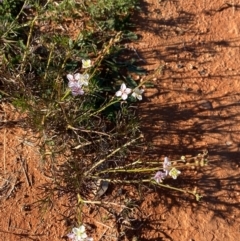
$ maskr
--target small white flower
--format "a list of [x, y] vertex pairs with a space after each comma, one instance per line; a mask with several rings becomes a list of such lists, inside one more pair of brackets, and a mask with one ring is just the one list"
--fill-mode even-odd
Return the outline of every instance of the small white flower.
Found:
[[70, 238], [73, 241], [93, 241], [93, 239], [92, 238], [88, 238], [88, 237], [85, 231], [85, 227], [82, 225], [77, 228], [73, 228], [71, 233], [70, 233], [67, 235], [69, 239]]
[[181, 159], [184, 163], [186, 161], [186, 157], [185, 156], [181, 156]]
[[172, 168], [169, 173], [169, 174], [173, 179], [177, 179], [177, 176], [182, 172], [176, 169], [177, 168]]
[[83, 58], [82, 60], [82, 68], [88, 68], [92, 66], [91, 61], [90, 59], [84, 60]]
[[80, 85], [88, 86], [89, 81], [88, 83], [89, 75], [87, 74], [84, 74], [80, 75], [80, 76], [78, 81]]
[[133, 97], [139, 99], [137, 100], [142, 100], [142, 95], [144, 91], [143, 89], [139, 89], [137, 86], [134, 90], [133, 88], [133, 92], [132, 95]]
[[119, 91], [117, 91], [115, 95], [118, 97], [120, 97], [124, 100], [125, 100], [127, 99], [129, 94], [130, 94], [132, 90], [131, 89], [126, 87], [127, 86], [123, 83], [121, 86]]

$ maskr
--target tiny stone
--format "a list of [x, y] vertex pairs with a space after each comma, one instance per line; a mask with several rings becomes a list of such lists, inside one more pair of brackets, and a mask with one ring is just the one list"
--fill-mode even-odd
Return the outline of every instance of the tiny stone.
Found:
[[212, 91], [216, 91], [216, 88], [213, 86], [211, 86], [210, 89]]
[[206, 75], [207, 74], [207, 70], [204, 69], [198, 72], [200, 73], [198, 74], [202, 75]]
[[228, 146], [232, 145], [232, 142], [230, 141], [226, 141], [225, 145], [226, 144]]
[[183, 68], [185, 66], [183, 64], [179, 63], [177, 65], [178, 68]]
[[204, 100], [200, 102], [199, 108], [202, 109], [208, 110], [213, 109], [212, 103], [209, 101]]
[[138, 241], [138, 239], [135, 235], [132, 239], [132, 241]]
[[137, 76], [136, 75], [134, 79], [136, 80], [139, 80], [140, 78], [140, 76], [138, 75]]

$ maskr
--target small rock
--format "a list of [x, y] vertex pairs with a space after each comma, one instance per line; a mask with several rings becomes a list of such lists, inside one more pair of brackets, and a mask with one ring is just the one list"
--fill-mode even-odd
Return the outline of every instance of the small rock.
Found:
[[99, 198], [100, 197], [104, 194], [105, 194], [106, 190], [107, 191], [109, 184], [109, 182], [107, 181], [102, 180], [100, 183], [99, 189], [98, 189], [96, 194]]
[[224, 143], [228, 146], [232, 145], [232, 141], [227, 141]]
[[199, 74], [202, 76], [207, 74], [207, 70], [206, 69], [202, 69], [204, 70], [199, 71]]
[[213, 109], [212, 103], [210, 101], [204, 100], [199, 103], [199, 108], [204, 110], [208, 110]]

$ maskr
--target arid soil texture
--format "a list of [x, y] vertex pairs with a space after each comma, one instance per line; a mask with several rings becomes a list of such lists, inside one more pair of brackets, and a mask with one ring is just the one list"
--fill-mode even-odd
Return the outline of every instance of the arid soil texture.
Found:
[[[163, 190], [150, 190], [146, 193], [134, 218], [135, 222], [131, 231], [132, 236], [124, 236], [125, 240], [178, 241], [239, 241], [240, 229], [240, 171], [239, 167], [240, 115], [240, 2], [236, 0], [197, 0], [175, 0], [147, 0], [141, 2], [142, 12], [134, 18], [137, 33], [141, 38], [130, 46], [136, 50], [140, 64], [150, 72], [161, 66], [162, 72], [153, 79], [153, 87], [145, 89], [143, 102], [139, 105], [139, 114], [144, 135], [151, 147], [146, 154], [146, 158], [161, 161], [165, 155], [172, 159], [184, 155], [196, 155], [207, 149], [209, 153], [209, 165], [199, 170], [188, 170], [170, 184], [184, 188], [196, 188], [203, 197], [199, 203], [185, 194]], [[36, 134], [24, 128], [21, 121], [25, 118], [10, 105], [1, 102], [0, 111], [0, 168], [1, 172], [0, 207], [0, 241], [36, 240], [43, 241], [54, 241], [67, 240], [66, 233], [71, 229], [65, 218], [68, 201], [59, 194], [59, 199], [50, 211], [38, 210], [36, 201], [42, 199], [40, 186], [50, 180], [41, 170], [41, 156], [38, 150]], [[88, 219], [89, 223], [88, 232], [96, 240], [116, 240], [115, 225], [102, 216], [89, 214]]]

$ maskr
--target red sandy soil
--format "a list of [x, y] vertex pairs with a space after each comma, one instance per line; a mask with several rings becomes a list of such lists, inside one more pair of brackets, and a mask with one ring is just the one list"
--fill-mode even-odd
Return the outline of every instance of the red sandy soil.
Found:
[[[183, 194], [162, 190], [149, 190], [144, 193], [144, 200], [140, 205], [139, 211], [133, 210], [134, 221], [125, 240], [194, 241], [239, 241], [240, 229], [240, 174], [239, 170], [240, 156], [239, 152], [240, 112], [240, 70], [240, 0], [231, 0], [227, 2], [222, 0], [187, 0], [148, 0], [141, 3], [143, 11], [137, 18], [137, 32], [141, 37], [139, 41], [131, 45], [143, 60], [138, 62], [151, 71], [162, 65], [162, 73], [153, 80], [154, 88], [146, 89], [144, 100], [139, 107], [145, 138], [153, 145], [146, 155], [146, 159], [162, 160], [165, 155], [174, 158], [183, 155], [195, 155], [205, 149], [209, 150], [209, 165], [200, 170], [185, 173], [172, 183], [178, 187], [195, 188], [205, 197], [198, 203], [193, 198]], [[68, 240], [63, 236], [71, 230], [71, 225], [64, 219], [69, 215], [68, 200], [60, 195], [52, 207], [44, 212], [43, 208], [39, 212], [36, 201], [43, 197], [40, 186], [50, 181], [42, 170], [41, 156], [38, 150], [36, 134], [24, 128], [24, 117], [8, 104], [2, 103], [0, 107], [0, 173], [0, 210], [1, 214], [0, 225], [0, 241], [32, 240], [51, 241]], [[116, 226], [106, 214], [98, 215], [90, 212], [87, 218], [88, 223], [87, 232], [96, 240], [116, 240], [116, 233], [121, 234], [121, 230], [114, 231]], [[135, 195], [129, 189], [128, 196]]]

